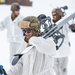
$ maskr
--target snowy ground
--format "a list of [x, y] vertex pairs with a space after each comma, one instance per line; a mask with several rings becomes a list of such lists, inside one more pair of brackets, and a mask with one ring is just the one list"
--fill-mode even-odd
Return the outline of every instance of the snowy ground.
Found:
[[[49, 16], [51, 16], [51, 10], [56, 7], [59, 7], [67, 5], [68, 6], [68, 10], [66, 11], [68, 15], [69, 14], [73, 12], [75, 12], [75, 0], [30, 0], [33, 1], [33, 6], [31, 7], [25, 7], [21, 6], [21, 14], [25, 16], [33, 15], [38, 16], [40, 14], [45, 14]], [[3, 30], [5, 31], [1, 31], [0, 34], [0, 64], [1, 66], [1, 63], [8, 72], [9, 66], [9, 44], [7, 40], [7, 32], [6, 34], [7, 30]], [[75, 50], [74, 51], [75, 47], [74, 44], [75, 46], [75, 33], [69, 33], [69, 36], [71, 44], [71, 55], [69, 56], [68, 71], [68, 75], [75, 75], [75, 57], [74, 59], [75, 56], [75, 52], [74, 54]], [[5, 17], [11, 13], [10, 10], [10, 5], [0, 5], [0, 21], [2, 21]]]

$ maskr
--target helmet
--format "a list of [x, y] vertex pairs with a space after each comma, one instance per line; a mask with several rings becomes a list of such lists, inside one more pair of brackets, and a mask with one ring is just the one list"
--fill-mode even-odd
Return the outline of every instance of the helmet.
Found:
[[52, 10], [52, 13], [56, 13], [60, 15], [61, 17], [63, 14], [63, 13], [61, 9], [60, 8], [56, 8]]
[[40, 23], [37, 17], [33, 16], [29, 16], [25, 18], [24, 17], [23, 21], [21, 21], [18, 23], [19, 27], [23, 29], [28, 28], [36, 30], [40, 30]]
[[11, 11], [20, 10], [20, 7], [19, 3], [12, 3], [11, 6]]

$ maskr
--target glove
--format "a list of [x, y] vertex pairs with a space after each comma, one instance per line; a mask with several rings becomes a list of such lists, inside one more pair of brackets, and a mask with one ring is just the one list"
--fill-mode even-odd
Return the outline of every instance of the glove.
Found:
[[72, 32], [75, 32], [75, 24], [72, 24], [68, 27], [70, 28]]

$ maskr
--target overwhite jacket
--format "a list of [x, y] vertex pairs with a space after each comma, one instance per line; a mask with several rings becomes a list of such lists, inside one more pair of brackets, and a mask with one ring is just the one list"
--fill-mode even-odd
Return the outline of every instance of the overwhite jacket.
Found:
[[[70, 49], [70, 43], [68, 33], [68, 32], [72, 31], [69, 29], [69, 25], [67, 24], [66, 23], [60, 31], [61, 33], [65, 35], [63, 44], [61, 46], [57, 51], [57, 54], [58, 55], [54, 56], [59, 58], [69, 56], [70, 52], [71, 54]], [[61, 38], [58, 42], [59, 45], [61, 41]]]
[[10, 15], [3, 20], [0, 24], [0, 30], [2, 30], [6, 28], [7, 30], [7, 38], [9, 42], [21, 42], [23, 38], [23, 34], [22, 31], [18, 26], [18, 22], [22, 20], [24, 17], [19, 14], [17, 18], [16, 16], [16, 19], [12, 21], [11, 16], [12, 15]]
[[41, 38], [43, 37], [32, 37], [29, 42], [30, 42], [30, 45], [31, 43], [34, 47], [24, 54], [19, 61], [18, 64], [17, 64], [11, 68], [7, 74], [10, 75], [18, 75], [19, 72], [23, 74], [21, 75], [55, 75], [53, 68], [54, 62], [54, 58], [52, 57], [56, 54], [56, 50], [55, 43], [54, 43], [52, 38], [46, 39]]

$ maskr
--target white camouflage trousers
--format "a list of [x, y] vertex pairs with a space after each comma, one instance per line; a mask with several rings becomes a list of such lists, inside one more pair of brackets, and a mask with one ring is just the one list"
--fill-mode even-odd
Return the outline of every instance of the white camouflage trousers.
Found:
[[55, 58], [54, 71], [55, 69], [56, 75], [67, 75], [67, 69], [68, 61], [68, 57], [65, 57], [61, 58]]

